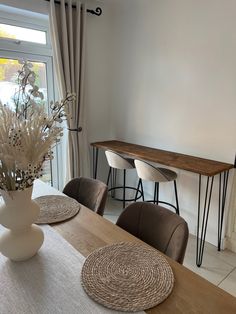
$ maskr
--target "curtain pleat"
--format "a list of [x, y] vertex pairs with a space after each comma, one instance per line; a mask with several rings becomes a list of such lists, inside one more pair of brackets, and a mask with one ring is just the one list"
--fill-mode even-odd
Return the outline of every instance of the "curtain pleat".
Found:
[[[54, 65], [58, 83], [60, 97], [64, 98], [67, 93], [76, 93], [76, 100], [71, 107], [69, 111], [69, 115], [67, 122], [69, 131], [68, 135], [69, 171], [67, 174], [67, 180], [80, 176], [88, 176], [90, 172], [89, 165], [89, 157], [85, 118], [84, 101], [85, 57], [85, 42], [86, 20], [86, 6], [77, 1], [76, 8], [72, 8], [72, 0], [67, 0], [66, 5], [64, 0], [59, 4], [55, 4], [54, 1], [50, 1], [50, 29], [52, 41]], [[75, 131], [82, 127], [82, 132]]]

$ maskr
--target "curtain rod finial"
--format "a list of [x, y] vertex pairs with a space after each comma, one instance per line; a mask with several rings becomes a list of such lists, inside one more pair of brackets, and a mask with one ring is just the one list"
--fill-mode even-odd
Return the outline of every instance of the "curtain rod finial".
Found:
[[87, 9], [87, 13], [88, 12], [95, 15], [100, 16], [102, 13], [102, 9], [99, 7], [98, 6], [95, 10], [89, 9]]

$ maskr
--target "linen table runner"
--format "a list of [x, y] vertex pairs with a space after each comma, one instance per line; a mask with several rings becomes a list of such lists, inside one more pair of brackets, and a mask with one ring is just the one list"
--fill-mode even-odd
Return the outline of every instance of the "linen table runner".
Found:
[[[82, 288], [80, 280], [81, 269], [85, 258], [76, 250], [61, 236], [48, 225], [42, 226], [45, 237], [44, 243], [37, 255], [25, 262], [12, 262], [0, 254], [0, 314], [73, 314], [77, 313], [81, 314], [122, 313], [116, 311], [110, 310], [100, 305], [89, 298]], [[4, 228], [0, 225], [0, 236]]]

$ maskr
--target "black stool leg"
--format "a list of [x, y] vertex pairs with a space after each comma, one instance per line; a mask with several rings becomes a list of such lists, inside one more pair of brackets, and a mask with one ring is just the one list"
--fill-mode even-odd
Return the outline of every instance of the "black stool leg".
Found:
[[174, 187], [175, 191], [176, 205], [176, 214], [180, 215], [179, 214], [179, 205], [178, 198], [177, 189], [176, 180], [174, 180]]
[[125, 208], [125, 203], [126, 197], [125, 193], [126, 187], [126, 169], [124, 169], [123, 176], [123, 208]]
[[141, 179], [139, 179], [139, 180], [136, 192], [134, 201], [136, 202], [137, 201], [138, 193], [139, 188], [141, 183]]
[[[117, 177], [117, 170], [118, 169], [114, 168], [114, 176], [113, 183], [113, 187], [116, 187]], [[113, 196], [115, 199], [116, 195], [116, 189], [114, 189], [113, 192]]]
[[111, 167], [109, 167], [109, 171], [107, 179], [107, 183], [106, 183], [108, 187], [109, 183], [111, 174]]
[[114, 194], [115, 190], [112, 189], [115, 187], [114, 181], [115, 173], [114, 175], [115, 170], [116, 169], [112, 168], [111, 173], [111, 189], [112, 187], [111, 193], [111, 197], [114, 198]]
[[155, 182], [154, 195], [154, 204], [157, 204], [158, 206], [159, 200], [159, 182]]
[[144, 198], [144, 193], [143, 186], [142, 179], [140, 179], [140, 183], [142, 195], [142, 200], [145, 201]]
[[116, 186], [116, 182], [117, 170], [116, 168], [112, 168], [111, 166], [111, 190], [112, 188], [111, 193], [111, 197], [114, 198], [115, 198], [115, 194], [116, 190], [114, 187]]
[[154, 197], [153, 202], [155, 205], [156, 201], [156, 190], [157, 186], [156, 185], [156, 181], [154, 184]]

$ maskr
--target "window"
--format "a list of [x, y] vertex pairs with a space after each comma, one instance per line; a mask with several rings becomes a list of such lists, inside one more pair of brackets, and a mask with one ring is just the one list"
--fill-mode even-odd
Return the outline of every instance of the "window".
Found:
[[[21, 65], [19, 63], [17, 59], [0, 58], [0, 98], [3, 103], [12, 106], [14, 105], [13, 98], [14, 94], [18, 91], [18, 84], [16, 83], [17, 75], [17, 71], [21, 69]], [[39, 101], [44, 105], [48, 103], [47, 94], [47, 81], [46, 64], [42, 62], [33, 62], [33, 71], [37, 74], [37, 79], [36, 84], [40, 87], [40, 91], [44, 94], [44, 99]]]
[[[53, 70], [52, 65], [52, 53], [48, 33], [48, 20], [44, 16], [43, 20], [42, 17], [30, 19], [27, 11], [27, 19], [22, 14], [22, 9], [19, 15], [12, 15], [5, 12], [0, 12], [1, 23], [0, 26], [0, 100], [4, 103], [13, 104], [12, 98], [18, 86], [16, 82], [17, 74], [17, 70], [22, 67], [18, 62], [19, 59], [25, 59], [31, 62], [34, 70], [37, 75], [37, 84], [44, 95], [44, 102], [47, 107], [50, 101], [55, 99], [54, 90]], [[63, 174], [59, 173], [58, 168], [58, 162], [62, 153], [62, 149], [59, 144], [54, 150], [54, 160], [44, 163], [44, 169], [43, 180], [50, 183], [56, 187], [61, 188], [58, 183], [62, 181]]]
[[[0, 58], [0, 99], [3, 104], [7, 104], [9, 107], [14, 106], [13, 98], [15, 94], [18, 90], [18, 84], [16, 83], [17, 75], [17, 71], [21, 69], [21, 65], [19, 64], [17, 59]], [[33, 65], [33, 69], [37, 76], [37, 80], [36, 84], [40, 87], [40, 91], [44, 93], [44, 99], [40, 101], [44, 105], [48, 103], [47, 94], [47, 82], [46, 63], [31, 61]], [[51, 183], [52, 177], [50, 161], [44, 162], [43, 168], [44, 170], [42, 179], [43, 181]]]
[[0, 24], [0, 38], [12, 39], [20, 41], [25, 41], [29, 42], [42, 44], [46, 44], [46, 32], [28, 28], [5, 24]]

